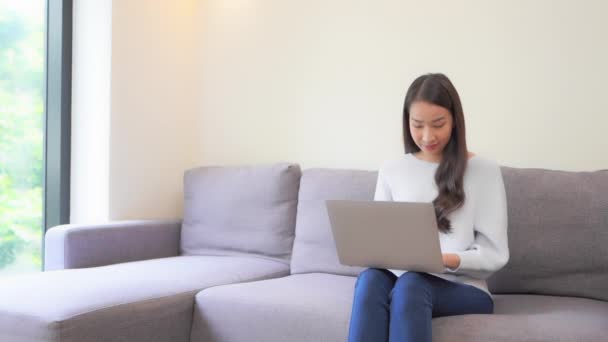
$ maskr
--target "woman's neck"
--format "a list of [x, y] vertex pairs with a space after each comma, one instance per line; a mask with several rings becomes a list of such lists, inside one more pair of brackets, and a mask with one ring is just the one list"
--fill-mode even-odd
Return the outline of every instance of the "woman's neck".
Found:
[[[442, 158], [442, 155], [431, 155], [425, 154], [420, 151], [412, 154], [417, 158], [428, 162], [435, 163], [440, 163]], [[467, 158], [470, 159], [475, 156], [475, 154], [471, 152], [467, 152]]]
[[440, 163], [441, 161], [442, 155], [431, 155], [425, 154], [420, 151], [413, 154], [416, 158], [429, 162], [434, 163]]

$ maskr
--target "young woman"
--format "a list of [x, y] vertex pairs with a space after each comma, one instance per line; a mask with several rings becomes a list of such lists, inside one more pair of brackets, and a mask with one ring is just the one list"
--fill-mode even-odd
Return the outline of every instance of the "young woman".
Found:
[[435, 208], [445, 271], [440, 274], [371, 268], [360, 273], [356, 283], [349, 332], [349, 341], [432, 341], [432, 317], [467, 314], [493, 314], [493, 300], [485, 279], [505, 265], [509, 258], [507, 234], [507, 215], [506, 196], [500, 167], [495, 162], [467, 151], [463, 110], [458, 93], [448, 78], [442, 74], [428, 74], [419, 77], [412, 83], [406, 94], [403, 113], [403, 130], [405, 154], [398, 158], [387, 161], [380, 167], [374, 200], [391, 201], [432, 202]]

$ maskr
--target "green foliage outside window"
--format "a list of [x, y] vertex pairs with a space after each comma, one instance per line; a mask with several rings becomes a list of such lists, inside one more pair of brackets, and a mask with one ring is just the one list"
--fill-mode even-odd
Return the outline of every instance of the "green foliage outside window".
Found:
[[40, 269], [41, 263], [42, 222], [43, 206], [43, 178], [44, 68], [45, 1], [39, 0], [16, 1], [0, 0], [0, 274], [13, 273]]

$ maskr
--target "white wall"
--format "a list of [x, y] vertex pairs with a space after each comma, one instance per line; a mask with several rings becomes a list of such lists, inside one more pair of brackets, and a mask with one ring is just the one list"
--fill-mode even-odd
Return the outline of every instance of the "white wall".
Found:
[[109, 179], [110, 103], [111, 43], [112, 5], [111, 0], [99, 0], [95, 1], [74, 1], [73, 12], [72, 118], [71, 157], [71, 222], [92, 222], [107, 221], [109, 217]]
[[198, 165], [221, 164], [250, 164], [292, 161], [307, 167], [330, 167], [376, 169], [383, 160], [403, 153], [401, 138], [401, 113], [404, 93], [414, 77], [427, 72], [446, 72], [458, 89], [463, 102], [470, 150], [509, 166], [577, 170], [608, 169], [608, 143], [604, 136], [608, 121], [603, 101], [608, 75], [608, 21], [602, 20], [608, 9], [608, 3], [599, 0], [582, 2], [541, 0], [533, 1], [459, 1], [243, 0], [193, 0], [165, 1], [126, 0], [112, 2], [111, 131], [109, 141], [109, 215], [110, 219], [176, 217], [181, 215], [181, 177], [183, 170]]

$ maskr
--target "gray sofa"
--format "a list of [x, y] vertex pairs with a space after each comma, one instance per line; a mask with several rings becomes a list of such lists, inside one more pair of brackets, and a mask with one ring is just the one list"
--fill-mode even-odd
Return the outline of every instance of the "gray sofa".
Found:
[[[45, 273], [0, 278], [0, 341], [346, 341], [355, 280], [361, 269], [340, 265], [336, 255], [324, 205], [326, 199], [372, 199], [377, 175], [374, 171], [328, 169], [308, 169], [302, 172], [297, 164], [281, 163], [261, 166], [205, 167], [187, 171], [184, 178], [185, 207], [183, 221], [133, 221], [94, 225], [65, 225], [52, 228], [46, 234]], [[487, 280], [495, 299], [495, 314], [444, 317], [433, 320], [434, 341], [608, 341], [608, 170], [592, 172], [570, 172], [502, 167], [508, 201], [510, 260], [507, 266]]]

